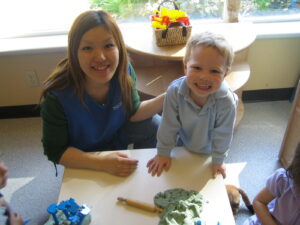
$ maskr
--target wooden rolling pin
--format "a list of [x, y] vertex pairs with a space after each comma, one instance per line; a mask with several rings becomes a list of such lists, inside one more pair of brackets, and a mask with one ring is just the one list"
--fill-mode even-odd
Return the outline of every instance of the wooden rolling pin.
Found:
[[145, 203], [132, 200], [120, 197], [117, 197], [118, 201], [122, 202], [130, 206], [134, 207], [148, 211], [156, 213], [158, 213], [156, 212], [161, 213], [163, 210], [162, 209], [152, 205]]

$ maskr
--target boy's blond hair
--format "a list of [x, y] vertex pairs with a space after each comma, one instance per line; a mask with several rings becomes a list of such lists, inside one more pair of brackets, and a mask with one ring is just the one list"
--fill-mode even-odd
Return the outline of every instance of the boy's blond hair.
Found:
[[227, 69], [230, 70], [234, 57], [234, 53], [232, 47], [222, 35], [217, 34], [209, 32], [205, 32], [197, 34], [196, 34], [190, 37], [190, 38], [187, 43], [186, 48], [185, 57], [184, 55], [183, 62], [185, 63], [189, 60], [191, 55], [191, 51], [194, 47], [199, 46], [212, 47], [218, 50], [221, 55], [226, 58], [226, 61]]

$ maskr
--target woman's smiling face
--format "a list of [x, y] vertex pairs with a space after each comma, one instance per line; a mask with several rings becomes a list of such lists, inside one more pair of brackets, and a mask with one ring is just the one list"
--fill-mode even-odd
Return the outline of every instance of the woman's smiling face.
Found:
[[96, 27], [91, 29], [84, 34], [81, 39], [77, 53], [80, 66], [86, 77], [86, 81], [103, 85], [108, 83], [114, 75], [118, 65], [119, 61], [119, 51], [112, 34], [108, 32], [105, 28], [101, 26]]
[[196, 103], [201, 102], [206, 102], [209, 95], [215, 92], [219, 89], [226, 74], [227, 73], [226, 58], [222, 56], [216, 48], [203, 46], [199, 45], [201, 46], [197, 46], [191, 50], [191, 54], [188, 61], [186, 62], [184, 67], [187, 78], [187, 84], [191, 91], [191, 97]]

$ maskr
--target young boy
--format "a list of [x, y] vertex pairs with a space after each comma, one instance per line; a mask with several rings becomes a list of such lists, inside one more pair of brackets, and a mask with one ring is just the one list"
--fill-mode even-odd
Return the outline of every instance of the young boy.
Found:
[[157, 146], [158, 154], [147, 163], [148, 171], [153, 176], [160, 176], [163, 170], [168, 171], [171, 165], [171, 151], [175, 145], [182, 145], [188, 150], [192, 152], [207, 154], [212, 154], [212, 172], [214, 179], [219, 172], [225, 179], [226, 175], [226, 169], [224, 164], [224, 160], [227, 155], [232, 138], [237, 105], [237, 97], [229, 88], [224, 80], [230, 69], [234, 55], [232, 48], [223, 37], [209, 32], [205, 32], [191, 37], [187, 44], [184, 60], [184, 70], [186, 75], [172, 82], [168, 88], [166, 97], [164, 102], [162, 123], [160, 125], [157, 136], [158, 140]]
[[[22, 225], [23, 223], [21, 216], [14, 212], [12, 212], [1, 193], [0, 194], [0, 224], [3, 225]], [[8, 171], [6, 166], [5, 165], [1, 160], [0, 162], [0, 189], [6, 186], [8, 176], [7, 178], [7, 175]]]

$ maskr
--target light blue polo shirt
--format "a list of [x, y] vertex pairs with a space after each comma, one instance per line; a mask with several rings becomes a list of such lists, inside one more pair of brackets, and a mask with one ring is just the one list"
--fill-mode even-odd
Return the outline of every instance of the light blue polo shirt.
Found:
[[192, 152], [206, 154], [211, 154], [213, 163], [218, 164], [222, 164], [226, 156], [230, 146], [233, 134], [238, 98], [229, 88], [224, 80], [221, 85], [220, 89], [213, 94], [209, 95], [207, 103], [202, 107], [201, 107], [194, 103], [190, 96], [190, 91], [186, 83], [186, 76], [184, 76], [172, 82], [168, 88], [166, 97], [164, 102], [163, 113], [163, 118], [159, 128], [157, 137], [158, 139], [157, 147], [159, 155], [167, 156], [171, 156], [171, 150], [175, 147], [178, 135], [186, 149]]

